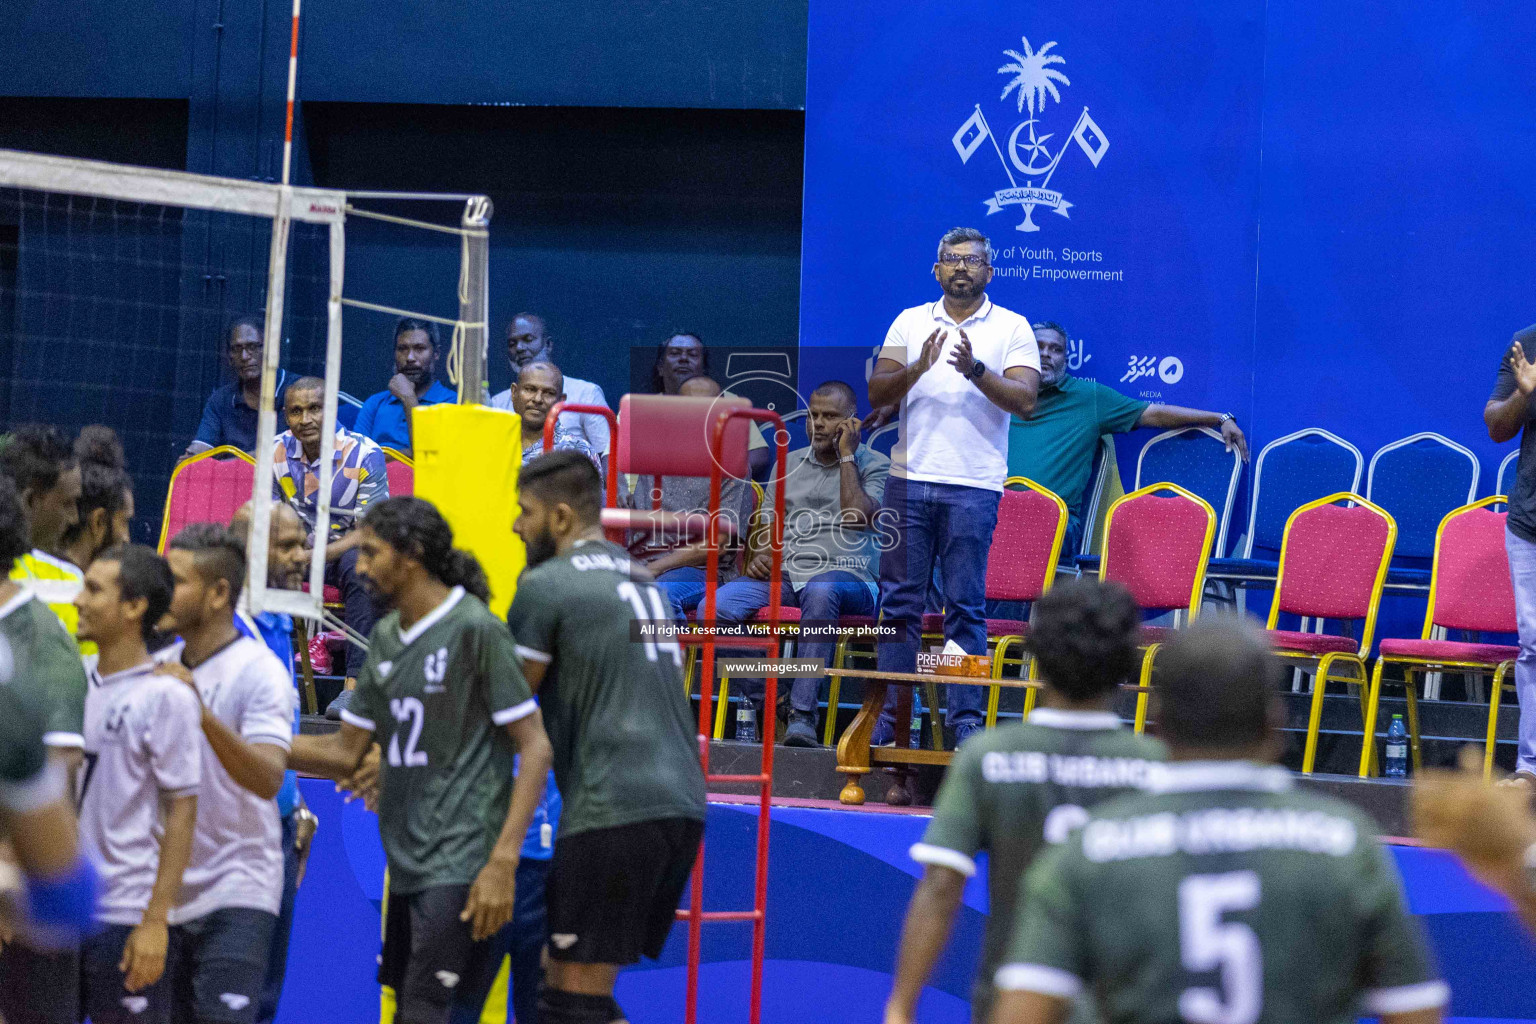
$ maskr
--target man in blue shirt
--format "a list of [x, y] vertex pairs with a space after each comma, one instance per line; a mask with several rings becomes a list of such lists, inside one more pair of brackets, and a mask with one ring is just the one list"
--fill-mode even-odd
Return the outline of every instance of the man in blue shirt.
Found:
[[[256, 314], [233, 319], [225, 333], [228, 345], [226, 359], [237, 380], [213, 390], [206, 403], [195, 437], [183, 454], [184, 458], [220, 445], [229, 445], [248, 452], [254, 452], [257, 438], [257, 421], [261, 387], [263, 318]], [[276, 389], [276, 408], [282, 409], [284, 393], [292, 376], [279, 368]]]
[[396, 323], [394, 353], [396, 374], [390, 379], [386, 390], [370, 396], [359, 410], [353, 429], [383, 446], [407, 453], [412, 449], [411, 414], [418, 406], [454, 402], [458, 395], [434, 378], [440, 332], [435, 323], [405, 316]]
[[[276, 797], [281, 821], [284, 873], [281, 902], [256, 1019], [258, 1024], [270, 1024], [275, 1018], [283, 984], [297, 888], [302, 879], [318, 819], [305, 805], [294, 772], [289, 770]], [[305, 526], [296, 512], [289, 506], [280, 502], [273, 506], [269, 537], [268, 586], [286, 589], [298, 589], [308, 565]], [[294, 659], [292, 618], [284, 614], [272, 612], [253, 613], [247, 608], [247, 591], [243, 593], [234, 624], [241, 633], [264, 642], [292, 673]], [[252, 506], [248, 503], [239, 509], [229, 527], [242, 540], [248, 539], [252, 518]], [[299, 733], [297, 689], [295, 692], [294, 733]]]

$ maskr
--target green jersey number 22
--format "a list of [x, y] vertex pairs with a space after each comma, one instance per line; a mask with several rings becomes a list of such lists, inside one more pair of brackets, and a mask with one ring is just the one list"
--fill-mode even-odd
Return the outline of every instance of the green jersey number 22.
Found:
[[[671, 615], [665, 611], [657, 586], [647, 584], [643, 589], [630, 580], [617, 584], [617, 594], [630, 604], [637, 620], [651, 622], [656, 626], [673, 621]], [[658, 661], [658, 651], [671, 654], [676, 664], [681, 667], [683, 660], [679, 644], [674, 640], [645, 640], [644, 647], [648, 661]], [[646, 596], [649, 600], [650, 610], [646, 608]]]
[[1179, 885], [1180, 946], [1183, 968], [1196, 973], [1220, 971], [1220, 987], [1190, 987], [1181, 993], [1178, 1005], [1182, 1017], [1193, 1024], [1254, 1024], [1260, 1016], [1263, 1000], [1263, 967], [1259, 939], [1253, 930], [1245, 923], [1223, 920], [1223, 914], [1257, 908], [1260, 897], [1260, 880], [1254, 871], [1236, 871], [1231, 873], [1188, 876]]
[[[428, 765], [428, 754], [416, 749], [424, 725], [425, 709], [421, 699], [411, 696], [394, 698], [390, 701], [391, 712], [399, 725], [391, 736], [387, 756], [390, 767], [419, 767]], [[401, 734], [408, 725], [409, 730], [402, 748]]]

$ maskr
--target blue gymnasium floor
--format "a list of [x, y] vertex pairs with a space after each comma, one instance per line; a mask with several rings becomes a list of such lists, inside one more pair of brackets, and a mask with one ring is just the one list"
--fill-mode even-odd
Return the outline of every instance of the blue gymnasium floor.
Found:
[[[783, 806], [775, 807], [770, 870], [768, 944], [763, 1015], [764, 1024], [877, 1023], [889, 983], [900, 926], [918, 871], [906, 854], [927, 823], [924, 815]], [[279, 1024], [364, 1024], [377, 1020], [378, 992], [374, 979], [384, 864], [374, 816], [355, 804], [345, 805], [327, 782], [303, 780], [304, 796], [323, 821], [297, 905], [293, 942]], [[1526, 938], [1503, 901], [1472, 881], [1452, 858], [1440, 851], [1393, 846], [1414, 913], [1421, 916], [1454, 994], [1449, 1020], [1463, 1024], [1536, 1020], [1536, 945]], [[706, 904], [710, 909], [745, 908], [750, 902], [756, 807], [712, 802], [708, 824]], [[972, 880], [949, 948], [919, 1008], [923, 1024], [969, 1024], [968, 986], [983, 934], [986, 901], [984, 875]], [[750, 928], [743, 924], [706, 924], [700, 1007], [700, 1024], [737, 1024], [745, 1021]], [[635, 1024], [670, 1024], [681, 1019], [686, 929], [678, 926], [661, 961], [634, 969], [622, 976], [617, 997]]]

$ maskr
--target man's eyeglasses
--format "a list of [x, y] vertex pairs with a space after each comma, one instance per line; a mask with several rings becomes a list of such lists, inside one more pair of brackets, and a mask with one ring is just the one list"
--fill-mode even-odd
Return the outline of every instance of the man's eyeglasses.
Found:
[[964, 255], [950, 252], [939, 255], [939, 262], [947, 266], [955, 267], [962, 264], [971, 269], [978, 269], [987, 265], [986, 257], [978, 255]]

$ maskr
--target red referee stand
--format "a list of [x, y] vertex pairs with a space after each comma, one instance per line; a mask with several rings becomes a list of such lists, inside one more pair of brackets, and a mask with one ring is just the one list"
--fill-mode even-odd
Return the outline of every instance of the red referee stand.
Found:
[[[772, 522], [768, 638], [731, 638], [730, 647], [764, 647], [765, 658], [779, 657], [785, 480], [787, 473], [787, 434], [778, 413], [750, 407], [746, 399], [627, 395], [621, 399], [619, 416], [603, 406], [558, 403], [549, 411], [544, 430], [544, 450], [550, 451], [561, 412], [604, 414], [617, 441], [608, 459], [606, 505], [601, 521], [610, 539], [620, 542], [627, 530], [644, 530], [705, 537], [707, 548], [706, 581], [699, 621], [706, 626], [699, 641], [702, 660], [698, 733], [699, 750], [706, 783], [756, 785], [759, 793], [753, 905], [749, 910], [703, 910], [703, 886], [707, 841], [702, 841], [692, 872], [689, 907], [676, 913], [689, 924], [684, 1024], [696, 1023], [703, 923], [710, 922], [751, 922], [753, 930], [749, 1022], [759, 1024], [766, 937], [766, 902], [776, 714], [763, 715], [761, 768], [759, 774], [711, 774], [709, 738], [714, 689], [716, 596], [721, 544], [744, 525], [727, 520], [720, 507], [724, 476], [747, 478], [747, 428], [756, 421], [774, 425], [775, 476], [774, 513]], [[660, 511], [653, 496], [651, 512], [617, 508], [617, 477], [620, 472], [649, 476], [658, 484], [662, 476], [709, 476], [710, 490], [706, 515], [677, 515]], [[777, 676], [766, 676], [764, 708], [777, 708]]]

